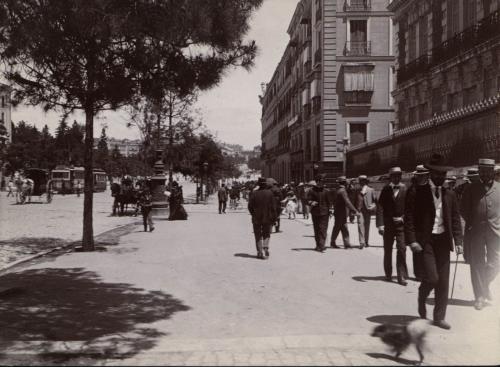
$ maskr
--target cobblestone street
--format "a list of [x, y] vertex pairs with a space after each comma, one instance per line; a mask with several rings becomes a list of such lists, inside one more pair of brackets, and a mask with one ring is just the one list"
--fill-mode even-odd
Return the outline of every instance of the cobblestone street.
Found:
[[[313, 251], [312, 227], [310, 221], [282, 219], [282, 233], [273, 234], [271, 241], [271, 258], [266, 261], [256, 260], [249, 216], [245, 209], [229, 210], [227, 215], [217, 215], [215, 202], [205, 205], [186, 205], [190, 220], [177, 222], [157, 221], [154, 233], [144, 233], [138, 223], [109, 232], [105, 249], [92, 253], [67, 253], [49, 256], [19, 267], [0, 278], [0, 286], [17, 289], [2, 299], [0, 322], [3, 355], [0, 364], [176, 365], [180, 364], [225, 365], [400, 365], [417, 363], [418, 355], [412, 347], [396, 359], [378, 339], [368, 336], [373, 327], [383, 322], [404, 322], [415, 318], [418, 282], [410, 281], [407, 287], [383, 281], [381, 240], [373, 227], [373, 246], [363, 250], [328, 250], [324, 255]], [[450, 301], [447, 318], [453, 327], [449, 332], [431, 326], [425, 363], [430, 364], [498, 364], [499, 306], [491, 306], [478, 313], [473, 307], [468, 266], [459, 261], [454, 299]], [[134, 218], [109, 218], [109, 226], [120, 224]], [[357, 239], [355, 224], [349, 224], [354, 243]], [[107, 206], [104, 199], [98, 208], [104, 211]], [[97, 218], [95, 227], [106, 229]]]

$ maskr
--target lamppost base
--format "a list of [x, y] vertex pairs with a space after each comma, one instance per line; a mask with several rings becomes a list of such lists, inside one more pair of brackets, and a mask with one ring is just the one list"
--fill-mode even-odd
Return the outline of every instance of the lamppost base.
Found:
[[152, 216], [157, 219], [162, 219], [166, 220], [169, 218], [170, 212], [168, 202], [164, 201], [161, 202], [153, 202], [153, 204], [151, 212]]

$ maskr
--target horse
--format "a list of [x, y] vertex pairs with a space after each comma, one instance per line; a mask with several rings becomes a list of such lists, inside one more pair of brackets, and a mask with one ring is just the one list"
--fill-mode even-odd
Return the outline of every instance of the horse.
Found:
[[132, 185], [113, 183], [111, 186], [111, 194], [113, 198], [114, 196], [114, 201], [112, 211], [112, 215], [116, 215], [117, 208], [120, 207], [120, 215], [123, 215], [124, 211], [128, 209], [128, 204], [132, 204], [136, 205], [138, 198], [138, 192], [134, 189]]

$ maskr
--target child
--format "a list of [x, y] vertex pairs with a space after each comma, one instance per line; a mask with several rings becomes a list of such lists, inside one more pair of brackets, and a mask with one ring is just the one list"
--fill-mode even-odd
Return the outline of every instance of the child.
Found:
[[287, 197], [282, 201], [285, 205], [285, 210], [288, 214], [290, 220], [293, 214], [293, 219], [297, 218], [296, 217], [297, 203], [297, 198], [292, 190], [287, 193]]

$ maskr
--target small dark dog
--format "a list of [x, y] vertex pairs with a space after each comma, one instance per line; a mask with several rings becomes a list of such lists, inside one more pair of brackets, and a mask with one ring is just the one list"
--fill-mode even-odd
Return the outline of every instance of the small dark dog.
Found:
[[411, 344], [414, 344], [420, 357], [420, 363], [422, 363], [424, 359], [423, 351], [425, 344], [425, 338], [429, 329], [430, 321], [423, 319], [419, 319], [411, 322], [407, 325], [389, 324], [385, 324], [375, 327], [371, 335], [375, 337], [379, 337], [385, 344], [390, 346], [396, 354], [397, 359]]

